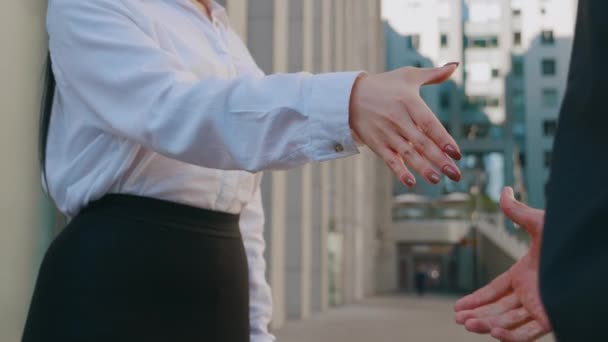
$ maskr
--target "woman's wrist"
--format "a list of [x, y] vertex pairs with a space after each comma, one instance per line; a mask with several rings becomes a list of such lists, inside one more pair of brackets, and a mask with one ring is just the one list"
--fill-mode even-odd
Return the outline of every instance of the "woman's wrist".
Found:
[[366, 72], [362, 72], [356, 79], [353, 85], [351, 93], [349, 108], [349, 125], [351, 129], [351, 134], [353, 139], [358, 146], [363, 146], [365, 144], [354, 127], [353, 123], [353, 119], [354, 113], [357, 109], [356, 108], [356, 97], [358, 96], [358, 92], [360, 85], [360, 83], [370, 75]]

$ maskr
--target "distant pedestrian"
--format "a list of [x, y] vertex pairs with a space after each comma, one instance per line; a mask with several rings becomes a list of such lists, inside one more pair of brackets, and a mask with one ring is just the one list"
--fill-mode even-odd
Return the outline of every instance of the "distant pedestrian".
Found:
[[426, 270], [422, 267], [417, 270], [415, 277], [415, 281], [416, 291], [419, 297], [420, 296], [424, 296], [426, 288], [426, 283], [427, 279]]

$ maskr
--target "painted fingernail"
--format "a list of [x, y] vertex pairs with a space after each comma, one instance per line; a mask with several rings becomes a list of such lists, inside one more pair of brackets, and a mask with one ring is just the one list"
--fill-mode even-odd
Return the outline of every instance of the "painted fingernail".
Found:
[[460, 62], [448, 62], [450, 63], [446, 63], [443, 67], [445, 67], [453, 65], [459, 66], [460, 64]]
[[458, 170], [453, 167], [449, 165], [447, 165], [442, 168], [443, 173], [449, 177], [451, 179], [455, 181], [459, 181], [461, 177], [460, 171], [459, 173]]
[[430, 172], [428, 175], [428, 177], [432, 183], [437, 184], [440, 182], [440, 175], [435, 172]]
[[460, 160], [462, 157], [461, 153], [460, 152], [456, 147], [451, 144], [447, 144], [444, 148], [444, 152], [445, 152], [452, 158], [456, 160]]
[[414, 178], [410, 176], [404, 178], [404, 182], [407, 186], [411, 187], [415, 186], [416, 182]]

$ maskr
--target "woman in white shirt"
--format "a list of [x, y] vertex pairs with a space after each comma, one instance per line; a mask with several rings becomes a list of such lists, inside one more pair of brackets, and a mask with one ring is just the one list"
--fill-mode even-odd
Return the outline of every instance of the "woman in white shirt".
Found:
[[41, 136], [41, 158], [46, 189], [62, 212], [72, 220], [51, 245], [41, 266], [24, 333], [23, 341], [273, 341], [267, 329], [271, 314], [271, 295], [264, 277], [263, 211], [261, 206], [259, 170], [294, 168], [308, 162], [335, 159], [358, 153], [354, 137], [378, 154], [404, 184], [411, 186], [417, 182], [405, 163], [436, 185], [442, 173], [457, 181], [461, 174], [452, 159], [460, 159], [459, 148], [419, 96], [419, 86], [445, 81], [457, 67], [457, 62], [435, 69], [406, 68], [378, 75], [354, 72], [314, 75], [303, 73], [264, 76], [230, 27], [223, 8], [209, 0], [136, 1], [130, 0], [50, 0], [47, 23], [56, 87], [51, 109], [44, 114]]

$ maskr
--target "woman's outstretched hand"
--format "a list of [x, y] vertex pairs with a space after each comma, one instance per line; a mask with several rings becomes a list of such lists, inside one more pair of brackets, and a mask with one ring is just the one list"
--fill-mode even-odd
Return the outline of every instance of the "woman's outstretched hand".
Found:
[[403, 184], [411, 187], [417, 183], [408, 166], [424, 177], [428, 181], [433, 184], [440, 183], [441, 173], [456, 181], [460, 181], [461, 173], [453, 160], [461, 159], [461, 153], [456, 143], [420, 96], [420, 88], [425, 85], [442, 83], [447, 80], [458, 67], [458, 63], [451, 63], [442, 67], [426, 69], [407, 67], [384, 73], [372, 75], [362, 75], [355, 83], [351, 97], [350, 114], [349, 123], [358, 139], [384, 160], [387, 165]]
[[504, 342], [527, 342], [534, 341], [551, 331], [550, 323], [541, 301], [538, 283], [539, 262], [542, 232], [544, 221], [544, 211], [529, 207], [514, 199], [512, 188], [506, 188], [503, 192], [501, 198], [501, 207], [505, 214], [513, 221], [527, 231], [531, 238], [530, 248], [527, 254], [507, 271], [488, 285], [474, 293], [459, 300], [455, 307], [456, 322], [465, 326], [467, 330], [481, 334], [490, 334], [495, 338]]

